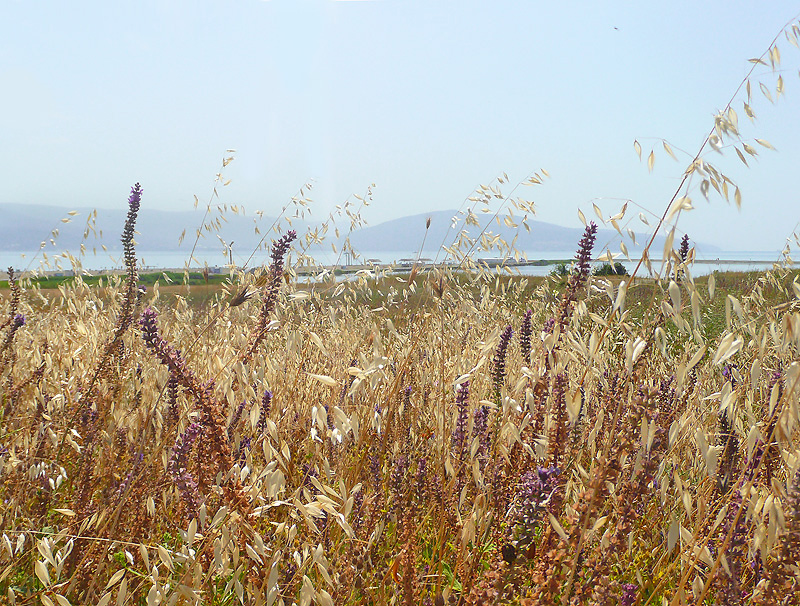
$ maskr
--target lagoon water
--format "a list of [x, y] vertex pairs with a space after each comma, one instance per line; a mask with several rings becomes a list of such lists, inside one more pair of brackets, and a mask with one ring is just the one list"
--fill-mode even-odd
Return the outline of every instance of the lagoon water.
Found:
[[[782, 259], [780, 251], [716, 251], [705, 255], [699, 254], [691, 271], [694, 276], [705, 275], [715, 271], [748, 271], [769, 269]], [[67, 271], [73, 269], [69, 259], [54, 247], [40, 251], [0, 251], [0, 269], [12, 266], [17, 270]], [[323, 265], [335, 265], [363, 264], [369, 261], [382, 264], [401, 263], [417, 259], [418, 254], [410, 251], [363, 251], [358, 259], [349, 258], [324, 251], [315, 253], [316, 262]], [[172, 268], [183, 268], [189, 260], [189, 251], [140, 251], [138, 255], [140, 269], [145, 271]], [[123, 265], [122, 251], [107, 252], [99, 251], [95, 254], [89, 253], [80, 259], [83, 269], [90, 272], [106, 270], [121, 269]], [[196, 251], [189, 268], [216, 267], [226, 269], [228, 258], [219, 251]], [[250, 268], [269, 263], [269, 254], [260, 250], [248, 263], [248, 255], [233, 254], [233, 261], [238, 267], [246, 266]], [[574, 251], [529, 251], [528, 260], [565, 260], [574, 258]], [[529, 265], [512, 269], [523, 275], [540, 276], [548, 275], [553, 269], [553, 265]], [[444, 261], [444, 254], [426, 250], [418, 257], [424, 261]], [[632, 255], [633, 262], [618, 258], [629, 271], [633, 270], [639, 258]], [[492, 258], [497, 256], [490, 253], [478, 253], [475, 258]], [[652, 260], [653, 270], [659, 271], [662, 263]], [[646, 270], [641, 268], [638, 275], [647, 276]]]

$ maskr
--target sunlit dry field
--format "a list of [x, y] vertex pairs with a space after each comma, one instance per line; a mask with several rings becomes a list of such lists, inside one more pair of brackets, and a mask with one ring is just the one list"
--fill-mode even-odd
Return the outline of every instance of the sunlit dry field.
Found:
[[[132, 238], [124, 235], [128, 275], [91, 287], [79, 279], [46, 294], [13, 280], [3, 295], [0, 349], [2, 420], [1, 582], [9, 603], [196, 604], [538, 604], [795, 603], [800, 531], [800, 446], [798, 442], [800, 287], [796, 274], [783, 267], [762, 275], [691, 279], [691, 250], [674, 251], [671, 271], [660, 281], [605, 280], [588, 271], [596, 227], [588, 224], [569, 277], [530, 281], [477, 272], [413, 271], [411, 275], [298, 285], [283, 262], [296, 237], [292, 231], [273, 242], [271, 265], [260, 274], [233, 275], [223, 288], [195, 299], [190, 287], [174, 286], [172, 296], [139, 287]], [[124, 234], [132, 234], [141, 191], [134, 187]]]

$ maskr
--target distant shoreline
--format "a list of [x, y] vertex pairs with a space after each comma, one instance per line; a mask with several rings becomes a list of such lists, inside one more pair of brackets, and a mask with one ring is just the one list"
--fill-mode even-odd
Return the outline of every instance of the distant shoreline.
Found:
[[[294, 268], [297, 275], [306, 276], [324, 272], [356, 273], [360, 271], [379, 270], [377, 271], [395, 270], [401, 273], [409, 271], [417, 264], [421, 269], [442, 265], [426, 258], [422, 258], [418, 261], [408, 258], [392, 263], [356, 263], [324, 264]], [[504, 265], [509, 268], [554, 266], [571, 263], [574, 259], [538, 259], [516, 261], [512, 259], [488, 258], [477, 258], [473, 262], [484, 267], [496, 268]], [[759, 259], [695, 259], [692, 264], [701, 265], [737, 265], [748, 266], [742, 271], [756, 271], [751, 266], [757, 266], [766, 269], [778, 262]], [[193, 273], [202, 273], [205, 267], [139, 267], [139, 274], [182, 273], [186, 271]], [[123, 267], [86, 271], [78, 272], [85, 276], [104, 276], [125, 275], [127, 270]], [[35, 274], [46, 277], [74, 277], [77, 273], [71, 269], [50, 269]], [[228, 274], [229, 266], [208, 266], [209, 275]], [[8, 280], [7, 270], [0, 270], [0, 280]], [[650, 264], [662, 264], [664, 259], [652, 258]], [[27, 277], [35, 272], [15, 268]], [[444, 265], [450, 268], [458, 267], [458, 263], [451, 261]], [[608, 263], [605, 259], [592, 259], [595, 264]], [[625, 263], [639, 263], [636, 257], [630, 261], [624, 260]], [[253, 271], [252, 267], [247, 271]]]

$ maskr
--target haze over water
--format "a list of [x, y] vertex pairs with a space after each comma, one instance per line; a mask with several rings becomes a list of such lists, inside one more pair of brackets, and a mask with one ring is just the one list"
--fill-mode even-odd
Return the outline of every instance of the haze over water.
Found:
[[[715, 271], [749, 271], [770, 269], [774, 263], [781, 261], [781, 251], [716, 251], [707, 255], [697, 254], [696, 261], [691, 271], [694, 276], [706, 275]], [[362, 251], [358, 261], [334, 254], [330, 251], [318, 252], [313, 255], [316, 261], [323, 265], [340, 265], [367, 264], [369, 259], [381, 264], [399, 264], [418, 257], [424, 262], [442, 262], [445, 258], [445, 253], [426, 250], [420, 255], [413, 251]], [[18, 270], [70, 271], [72, 267], [69, 260], [53, 249], [46, 250], [50, 266], [42, 265], [44, 255], [36, 251], [0, 251], [0, 268], [13, 267]], [[189, 252], [167, 251], [140, 251], [138, 256], [140, 271], [183, 268], [189, 259]], [[90, 272], [123, 269], [121, 250], [111, 253], [98, 251], [97, 255], [89, 254], [80, 259], [83, 269]], [[190, 265], [190, 269], [200, 269], [206, 265], [227, 272], [228, 260], [220, 251], [195, 251], [194, 260]], [[564, 250], [547, 252], [531, 251], [527, 253], [529, 261], [546, 260], [568, 260], [574, 257], [575, 251]], [[247, 264], [247, 256], [234, 253], [233, 260], [238, 267], [246, 266], [252, 268], [269, 263], [269, 254], [260, 250]], [[554, 265], [529, 265], [516, 268], [522, 275], [541, 276], [547, 275], [553, 271]], [[473, 255], [475, 259], [497, 259], [500, 255], [495, 251], [483, 252]], [[631, 272], [636, 265], [638, 257], [631, 256], [632, 261], [617, 259]], [[657, 271], [661, 263], [656, 261], [660, 255], [653, 254], [653, 267]], [[640, 269], [639, 275], [648, 275]]]

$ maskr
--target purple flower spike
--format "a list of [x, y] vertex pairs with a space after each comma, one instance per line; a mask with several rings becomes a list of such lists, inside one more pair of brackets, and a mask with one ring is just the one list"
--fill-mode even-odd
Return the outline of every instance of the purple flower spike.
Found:
[[273, 393], [267, 389], [262, 398], [260, 413], [259, 419], [257, 423], [256, 430], [258, 435], [262, 435], [266, 429], [266, 421], [269, 415]]
[[125, 262], [129, 272], [129, 278], [135, 284], [136, 279], [135, 266], [136, 261], [135, 256], [135, 250], [133, 244], [135, 225], [139, 211], [142, 194], [142, 189], [139, 183], [136, 183], [131, 190], [131, 194], [128, 200], [129, 205], [129, 209], [121, 240], [123, 244]]
[[143, 312], [140, 321], [140, 325], [142, 332], [142, 337], [148, 347], [152, 349], [154, 348], [159, 338], [157, 324], [156, 326], [157, 313], [152, 308], [148, 307]]
[[689, 237], [687, 233], [682, 237], [679, 253], [681, 260], [685, 262], [687, 260], [690, 248], [689, 245]]
[[623, 606], [632, 606], [636, 602], [638, 586], [632, 583], [626, 583], [622, 584], [623, 594], [620, 604]]
[[466, 440], [469, 387], [469, 381], [466, 381], [457, 387], [456, 402], [458, 412], [455, 427], [452, 433], [452, 446], [455, 454], [460, 462], [464, 461], [466, 453]]
[[129, 197], [128, 201], [130, 209], [135, 212], [138, 212], [143, 191], [139, 183], [136, 183], [132, 188], [130, 197]]
[[273, 244], [271, 255], [272, 261], [267, 273], [267, 279], [258, 324], [251, 338], [248, 348], [243, 357], [243, 361], [249, 361], [259, 344], [266, 335], [269, 317], [275, 309], [284, 269], [284, 258], [288, 252], [292, 242], [297, 238], [296, 231], [290, 230]]
[[596, 238], [598, 228], [596, 223], [592, 222], [585, 228], [583, 236], [579, 243], [579, 247], [576, 256], [577, 271], [574, 275], [579, 278], [578, 288], [585, 281], [589, 274], [590, 270], [590, 265], [592, 252]]
[[517, 527], [515, 533], [518, 546], [523, 547], [529, 545], [534, 538], [536, 528], [546, 511], [550, 511], [554, 507], [553, 498], [559, 490], [558, 478], [560, 471], [556, 466], [538, 468], [534, 471], [527, 471], [521, 476], [516, 499], [518, 506], [515, 513]]
[[528, 364], [530, 359], [532, 326], [532, 311], [528, 310], [524, 315], [519, 335], [520, 345], [524, 363]]
[[247, 402], [246, 400], [241, 402], [235, 410], [230, 422], [227, 431], [229, 440], [232, 444], [235, 430], [240, 420]]
[[476, 410], [473, 416], [473, 436], [478, 437], [480, 446], [477, 452], [478, 455], [485, 456], [489, 447], [489, 435], [488, 428], [489, 406], [483, 405]]
[[276, 242], [273, 245], [271, 253], [272, 264], [271, 269], [275, 270], [278, 269], [282, 270], [283, 264], [283, 260], [289, 249], [292, 242], [297, 236], [296, 230], [290, 230]]
[[191, 423], [179, 437], [173, 449], [173, 453], [168, 463], [168, 470], [179, 490], [189, 510], [191, 517], [195, 516], [199, 506], [197, 494], [197, 483], [188, 470], [188, 459], [194, 444], [202, 431], [201, 425], [197, 423]]
[[492, 375], [494, 389], [495, 401], [499, 406], [503, 383], [505, 379], [505, 364], [508, 346], [513, 333], [512, 327], [509, 324], [505, 329], [502, 334], [494, 357]]
[[395, 460], [390, 476], [390, 490], [393, 497], [394, 508], [398, 510], [401, 506], [405, 498], [407, 490], [406, 481], [406, 474], [408, 471], [409, 465], [408, 456], [400, 454]]
[[585, 229], [583, 237], [580, 241], [576, 257], [575, 269], [572, 274], [566, 289], [563, 293], [558, 320], [558, 324], [562, 332], [568, 321], [569, 316], [571, 312], [573, 303], [577, 300], [577, 295], [581, 288], [586, 282], [590, 273], [592, 253], [597, 233], [597, 223], [591, 222]]

